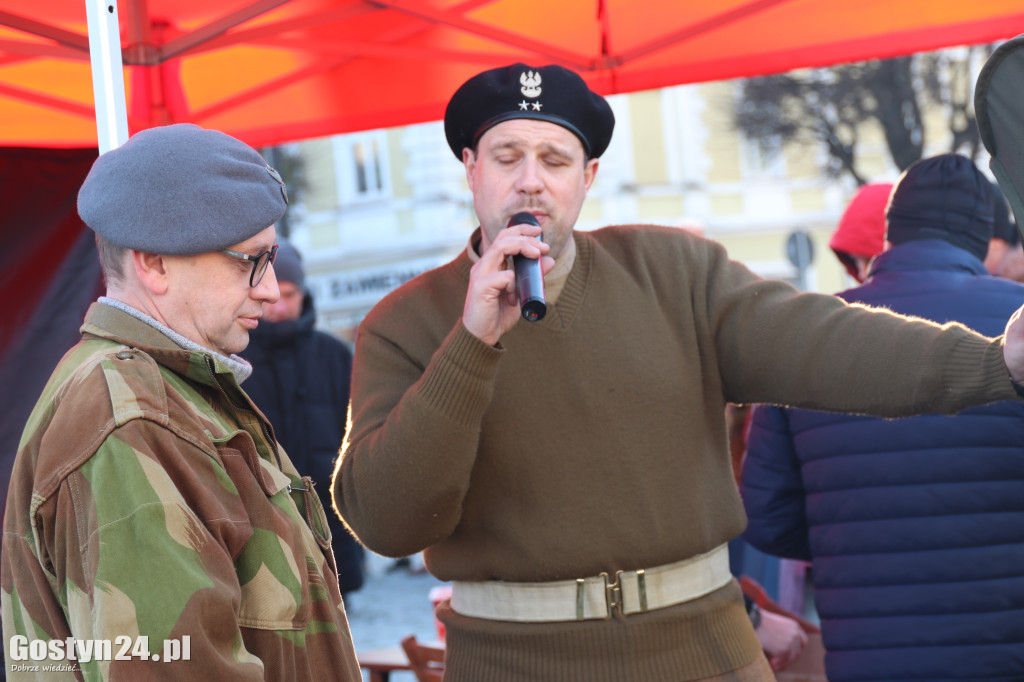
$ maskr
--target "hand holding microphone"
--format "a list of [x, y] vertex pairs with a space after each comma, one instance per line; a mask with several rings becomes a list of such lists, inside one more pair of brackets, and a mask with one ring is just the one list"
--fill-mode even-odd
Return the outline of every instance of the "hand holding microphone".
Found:
[[[546, 315], [546, 302], [544, 296], [544, 283], [540, 260], [526, 257], [518, 254], [513, 256], [516, 286], [519, 296], [522, 317], [526, 320], [532, 322], [541, 320]], [[527, 212], [520, 212], [513, 215], [510, 219], [507, 227], [524, 224], [539, 226], [536, 217]]]

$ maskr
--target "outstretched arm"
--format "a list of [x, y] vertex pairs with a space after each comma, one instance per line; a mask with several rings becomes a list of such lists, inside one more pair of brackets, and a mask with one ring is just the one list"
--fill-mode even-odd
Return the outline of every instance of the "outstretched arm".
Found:
[[1003, 350], [1004, 360], [1007, 366], [1011, 379], [1017, 384], [1024, 384], [1024, 321], [1022, 321], [1022, 313], [1024, 306], [1012, 315], [1005, 328]]

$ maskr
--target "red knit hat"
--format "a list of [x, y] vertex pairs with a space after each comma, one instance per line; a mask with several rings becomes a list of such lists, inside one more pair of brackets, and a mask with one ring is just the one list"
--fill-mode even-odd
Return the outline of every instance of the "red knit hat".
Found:
[[893, 185], [889, 183], [873, 183], [862, 186], [846, 208], [837, 228], [830, 239], [829, 246], [838, 256], [852, 276], [856, 278], [857, 274], [853, 263], [839, 254], [870, 258], [883, 252], [885, 247], [886, 221], [886, 208]]

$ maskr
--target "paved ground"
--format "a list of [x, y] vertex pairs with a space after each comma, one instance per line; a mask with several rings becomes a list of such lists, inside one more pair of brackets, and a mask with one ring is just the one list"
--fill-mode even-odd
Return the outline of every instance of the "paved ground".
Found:
[[[412, 573], [404, 569], [388, 571], [394, 560], [368, 553], [366, 579], [363, 588], [351, 595], [346, 607], [355, 645], [357, 652], [399, 645], [401, 639], [411, 633], [423, 641], [436, 641], [438, 637], [429, 595], [432, 588], [445, 584], [424, 572]], [[415, 678], [409, 673], [393, 673], [390, 682], [414, 682]], [[413, 567], [422, 567], [421, 557], [412, 557]]]

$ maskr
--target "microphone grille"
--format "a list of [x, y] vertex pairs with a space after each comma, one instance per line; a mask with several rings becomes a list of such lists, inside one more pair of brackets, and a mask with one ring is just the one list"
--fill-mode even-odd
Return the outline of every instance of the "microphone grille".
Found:
[[508, 223], [507, 227], [511, 227], [515, 225], [526, 224], [537, 226], [539, 226], [539, 223], [535, 216], [527, 212], [518, 212], [511, 217]]

